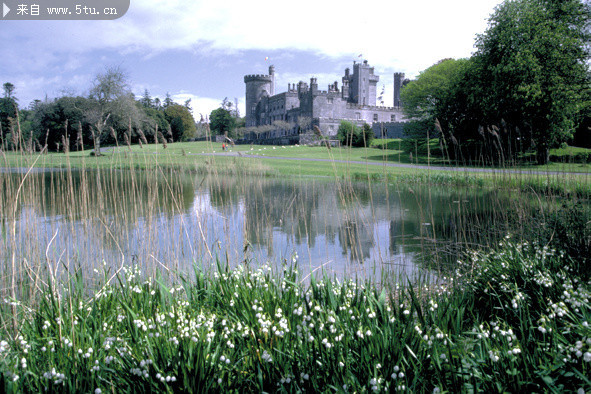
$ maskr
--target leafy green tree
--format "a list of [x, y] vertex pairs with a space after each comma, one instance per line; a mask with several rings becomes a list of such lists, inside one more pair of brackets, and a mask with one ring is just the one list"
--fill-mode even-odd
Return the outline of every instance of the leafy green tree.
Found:
[[159, 110], [155, 108], [144, 108], [144, 112], [146, 116], [144, 117], [142, 125], [140, 126], [144, 134], [149, 142], [155, 142], [156, 131], [162, 132], [164, 133], [170, 126], [170, 125], [166, 118], [164, 111]]
[[166, 108], [170, 106], [175, 104], [171, 97], [169, 93], [167, 92], [164, 100], [163, 101], [163, 108]]
[[12, 98], [12, 93], [14, 92], [15, 88], [15, 87], [12, 83], [8, 82], [7, 82], [3, 84], [4, 96], [4, 97], [9, 99]]
[[213, 134], [231, 136], [235, 126], [235, 119], [232, 115], [231, 112], [224, 108], [220, 108], [213, 110], [210, 115], [210, 128]]
[[170, 125], [174, 141], [186, 141], [196, 136], [196, 129], [195, 122], [191, 113], [187, 107], [179, 104], [172, 104], [165, 109], [164, 112], [166, 119]]
[[16, 120], [18, 108], [18, 103], [16, 98], [13, 94], [15, 88], [13, 84], [9, 82], [3, 83], [4, 97], [0, 99], [0, 147], [6, 148], [10, 145], [11, 146], [12, 135], [13, 131], [16, 126]]
[[374, 137], [374, 133], [370, 125], [366, 123], [361, 127], [360, 127], [349, 121], [341, 121], [339, 128], [337, 132], [337, 137], [342, 145], [356, 147], [365, 147], [370, 146]]
[[[588, 2], [579, 0], [515, 0], [505, 2], [498, 6], [490, 19], [488, 28], [484, 34], [478, 37], [476, 44], [477, 48], [474, 58], [478, 72], [474, 76], [483, 93], [475, 97], [480, 103], [483, 113], [484, 122], [489, 125], [499, 125], [504, 122], [530, 135], [537, 152], [538, 163], [543, 164], [549, 161], [549, 150], [572, 138], [576, 120], [589, 87], [588, 59], [589, 55], [591, 10]], [[499, 133], [493, 130], [492, 135]]]
[[31, 121], [34, 132], [33, 137], [37, 142], [41, 148], [45, 147], [49, 150], [57, 150], [58, 144], [61, 146], [64, 140], [69, 142], [69, 148], [72, 150], [83, 147], [77, 146], [78, 140], [78, 133], [82, 133], [82, 144], [87, 146], [92, 144], [92, 132], [90, 128], [95, 125], [88, 121], [87, 112], [95, 110], [96, 104], [93, 100], [82, 97], [73, 97], [65, 96], [50, 102], [43, 102], [38, 104]]
[[118, 67], [112, 67], [106, 69], [104, 73], [100, 73], [96, 76], [91, 89], [89, 97], [94, 101], [94, 105], [87, 109], [85, 113], [87, 121], [93, 125], [91, 128], [92, 138], [96, 155], [100, 155], [100, 146], [102, 141], [110, 139], [110, 127], [113, 127], [114, 120], [110, 117], [117, 118], [119, 121], [126, 118], [124, 111], [135, 108], [129, 87], [127, 75]]
[[359, 139], [357, 147], [358, 146], [367, 147], [371, 146], [371, 144], [375, 136], [375, 134], [372, 128], [369, 124], [365, 123], [363, 126], [359, 135]]
[[401, 91], [401, 98], [404, 114], [412, 120], [407, 129], [410, 136], [419, 138], [434, 134], [436, 118], [441, 122], [445, 122], [455, 115], [450, 106], [454, 93], [454, 87], [464, 75], [463, 71], [469, 61], [465, 59], [458, 60], [450, 59], [444, 59], [420, 73], [416, 79], [408, 83]]
[[145, 89], [142, 98], [139, 100], [143, 107], [144, 106], [146, 108], [153, 108], [153, 101], [148, 90], [149, 89]]

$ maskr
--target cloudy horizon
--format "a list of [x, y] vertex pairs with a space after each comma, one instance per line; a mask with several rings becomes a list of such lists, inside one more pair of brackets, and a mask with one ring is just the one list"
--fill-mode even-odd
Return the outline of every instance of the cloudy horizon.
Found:
[[443, 58], [460, 58], [471, 56], [476, 35], [484, 32], [488, 18], [500, 0], [451, 0], [447, 2], [424, 0], [402, 2], [381, 0], [371, 3], [329, 0], [321, 2], [304, 0], [296, 4], [281, 4], [266, 0], [187, 3], [179, 0], [133, 0], [126, 15], [114, 21], [0, 21], [0, 38], [3, 43], [3, 54], [0, 58], [0, 83], [11, 82], [16, 86], [16, 95], [22, 109], [35, 99], [56, 98], [65, 93], [86, 95], [95, 76], [107, 67], [119, 66], [127, 73], [132, 91], [140, 97], [146, 88], [153, 97], [164, 98], [167, 92], [178, 103], [191, 99], [195, 120], [199, 120], [200, 114], [207, 115], [227, 96], [231, 101], [238, 99], [240, 110], [244, 113], [244, 74], [266, 73], [270, 64], [275, 66], [277, 74], [277, 92], [286, 91], [287, 84], [316, 77], [322, 90], [333, 81], [340, 81], [346, 67], [350, 67], [354, 61], [366, 58], [380, 76], [378, 91], [385, 90], [385, 106], [391, 105], [393, 72], [404, 72], [410, 78]]

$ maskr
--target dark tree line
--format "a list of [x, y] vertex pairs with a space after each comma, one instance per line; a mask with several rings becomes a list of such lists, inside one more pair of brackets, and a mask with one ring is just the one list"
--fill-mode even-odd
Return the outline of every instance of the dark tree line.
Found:
[[408, 125], [408, 133], [416, 136], [435, 135], [440, 137], [443, 150], [452, 158], [463, 161], [478, 160], [500, 162], [517, 160], [527, 153], [535, 153], [538, 164], [548, 163], [550, 149], [572, 141], [577, 127], [581, 133], [589, 133], [588, 129], [580, 127], [591, 114], [590, 75], [588, 65], [589, 60], [591, 8], [588, 1], [574, 0], [508, 0], [497, 7], [489, 20], [488, 30], [476, 39], [476, 51], [471, 58], [458, 60], [446, 59], [427, 69], [405, 87], [401, 94], [406, 114], [415, 120]]
[[136, 99], [130, 89], [127, 76], [118, 68], [109, 68], [95, 77], [87, 96], [64, 96], [51, 100], [34, 100], [27, 109], [19, 109], [14, 87], [11, 83], [4, 83], [4, 97], [0, 99], [0, 147], [5, 150], [41, 151], [78, 150], [92, 148], [99, 153], [101, 144], [116, 145], [123, 145], [184, 141], [195, 137], [196, 125], [191, 113], [190, 99], [183, 105], [174, 102], [168, 94], [161, 104], [159, 99], [152, 99], [147, 90], [141, 98]]

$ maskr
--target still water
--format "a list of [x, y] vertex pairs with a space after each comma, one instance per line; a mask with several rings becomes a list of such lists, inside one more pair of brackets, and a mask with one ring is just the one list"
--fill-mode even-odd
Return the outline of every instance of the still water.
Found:
[[491, 241], [490, 234], [500, 234], [511, 229], [511, 217], [522, 210], [520, 200], [493, 190], [480, 188], [432, 187], [405, 184], [357, 183], [319, 178], [287, 179], [226, 176], [208, 176], [164, 171], [111, 171], [30, 173], [19, 194], [19, 204], [13, 208], [17, 187], [24, 174], [2, 174], [2, 230], [1, 245], [6, 265], [14, 250], [17, 260], [32, 264], [48, 264], [57, 270], [79, 266], [90, 270], [104, 264], [115, 267], [135, 263], [156, 269], [191, 270], [194, 264], [209, 264], [217, 259], [234, 265], [246, 260], [254, 264], [290, 262], [295, 255], [302, 270], [319, 269], [342, 276], [375, 276], [386, 270], [412, 275], [427, 269], [426, 260], [441, 264], [436, 270], [457, 259], [457, 250]]

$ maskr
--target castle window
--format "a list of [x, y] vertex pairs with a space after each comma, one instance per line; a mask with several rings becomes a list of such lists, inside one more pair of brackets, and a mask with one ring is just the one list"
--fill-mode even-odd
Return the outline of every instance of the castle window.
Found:
[[333, 104], [333, 99], [332, 97], [328, 97], [327, 99], [327, 103], [329, 104]]
[[359, 120], [361, 119], [361, 114], [360, 113], [356, 113], [356, 119]]
[[396, 115], [392, 114], [391, 116], [391, 120], [392, 122], [396, 121]]
[[256, 111], [256, 106], [252, 106], [251, 111], [253, 113], [257, 112]]
[[378, 121], [378, 115], [377, 113], [373, 115], [373, 121], [376, 122]]

